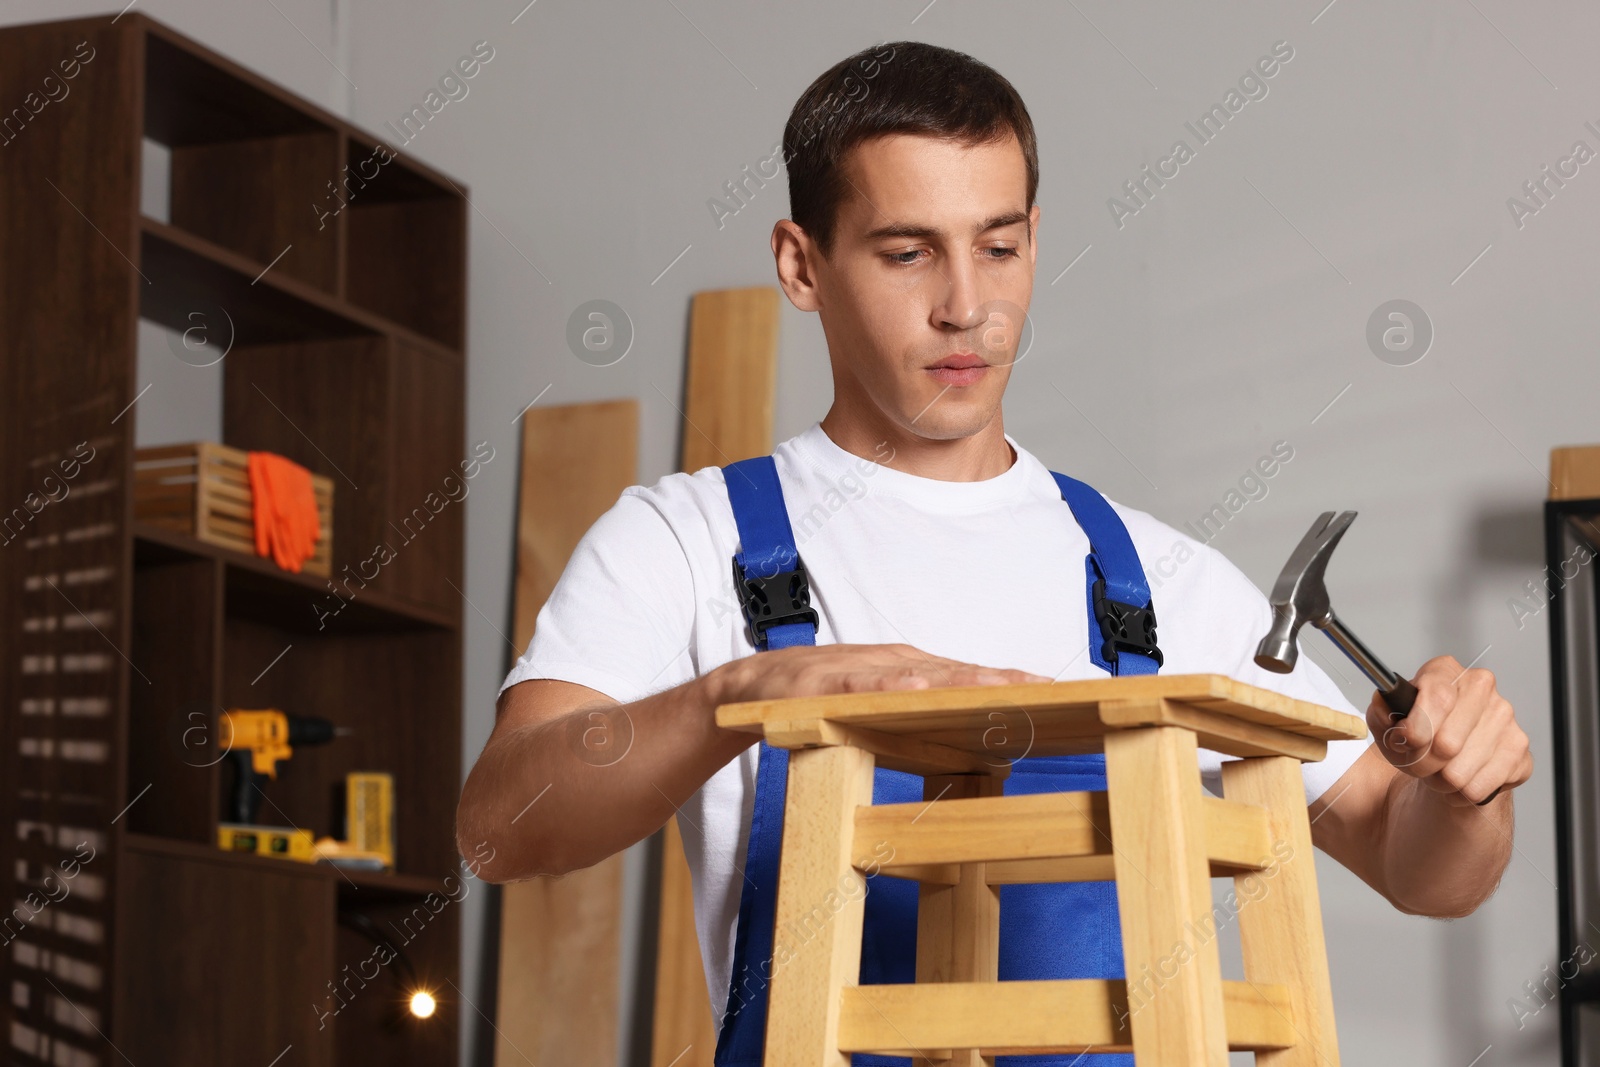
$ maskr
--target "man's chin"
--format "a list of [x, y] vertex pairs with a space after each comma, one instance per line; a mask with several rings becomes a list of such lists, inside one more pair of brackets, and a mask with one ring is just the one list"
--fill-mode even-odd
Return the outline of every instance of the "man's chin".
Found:
[[927, 440], [954, 440], [974, 436], [990, 426], [999, 413], [999, 403], [984, 403], [975, 398], [952, 401], [949, 393], [925, 403], [922, 407], [903, 418], [900, 423], [907, 430]]

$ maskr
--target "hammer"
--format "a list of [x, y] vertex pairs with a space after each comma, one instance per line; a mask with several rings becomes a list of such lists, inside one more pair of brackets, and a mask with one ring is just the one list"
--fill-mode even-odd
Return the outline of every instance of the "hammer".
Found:
[[1406, 718], [1418, 695], [1414, 685], [1390, 671], [1333, 613], [1325, 584], [1325, 568], [1335, 546], [1358, 514], [1354, 511], [1321, 513], [1296, 548], [1278, 578], [1270, 598], [1273, 611], [1273, 625], [1258, 646], [1254, 660], [1261, 668], [1284, 675], [1292, 671], [1298, 659], [1297, 635], [1302, 625], [1308, 621], [1325, 632], [1379, 689], [1390, 709], [1392, 722]]

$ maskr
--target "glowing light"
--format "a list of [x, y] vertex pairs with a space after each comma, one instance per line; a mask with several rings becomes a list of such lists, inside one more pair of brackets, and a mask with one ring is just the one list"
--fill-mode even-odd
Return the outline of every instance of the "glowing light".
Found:
[[411, 1013], [418, 1018], [427, 1018], [433, 1015], [436, 1009], [436, 1000], [428, 991], [418, 990], [412, 994], [409, 1004]]

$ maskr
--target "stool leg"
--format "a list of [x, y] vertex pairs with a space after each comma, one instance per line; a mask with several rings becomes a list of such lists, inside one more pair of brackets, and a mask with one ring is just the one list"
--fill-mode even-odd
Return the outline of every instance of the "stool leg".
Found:
[[1138, 1067], [1229, 1067], [1218, 950], [1210, 928], [1212, 905], [1195, 734], [1177, 726], [1108, 731], [1104, 738], [1114, 859], [1134, 1050]]
[[776, 925], [764, 1067], [849, 1067], [849, 1055], [839, 1051], [837, 1041], [841, 987], [858, 984], [866, 883], [851, 861], [856, 807], [872, 803], [874, 758], [870, 752], [848, 746], [830, 746], [790, 752], [775, 921]]
[[[1226, 761], [1221, 765], [1224, 795], [1228, 799], [1269, 809], [1276, 865], [1266, 871], [1235, 877], [1244, 973], [1248, 980], [1280, 984], [1289, 990], [1299, 1044], [1290, 1049], [1258, 1052], [1256, 1063], [1262, 1067], [1338, 1067], [1339, 1061], [1329, 972], [1314, 862], [1314, 854], [1300, 762], [1289, 756], [1269, 756]], [[1257, 880], [1247, 893], [1246, 879], [1265, 880], [1265, 893]]]
[[[916, 982], [991, 981], [998, 980], [999, 926], [999, 887], [986, 884], [986, 863], [961, 864], [958, 884], [922, 883], [919, 888]], [[941, 800], [1002, 795], [1004, 780], [991, 775], [927, 775], [923, 799], [931, 803]], [[980, 1056], [975, 1049], [954, 1050], [948, 1059], [913, 1058], [914, 1067], [993, 1067], [994, 1057]]]

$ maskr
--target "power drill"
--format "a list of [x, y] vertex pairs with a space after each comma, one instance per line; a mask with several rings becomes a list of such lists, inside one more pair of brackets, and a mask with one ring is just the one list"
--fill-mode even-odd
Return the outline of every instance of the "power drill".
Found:
[[219, 745], [233, 763], [236, 771], [230, 818], [234, 823], [255, 824], [261, 796], [260, 786], [267, 779], [276, 779], [277, 763], [290, 757], [295, 747], [327, 743], [335, 736], [348, 733], [348, 728], [337, 728], [324, 718], [289, 714], [277, 709], [250, 710], [230, 708], [219, 717]]

